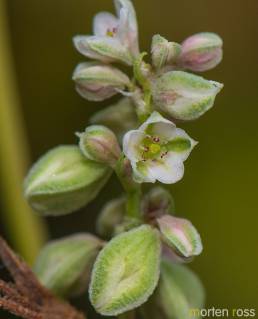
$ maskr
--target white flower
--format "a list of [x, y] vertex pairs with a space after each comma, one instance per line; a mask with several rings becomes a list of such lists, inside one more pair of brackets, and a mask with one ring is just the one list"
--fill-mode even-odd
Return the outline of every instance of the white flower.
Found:
[[118, 17], [108, 12], [100, 12], [94, 17], [93, 28], [94, 36], [76, 36], [74, 39], [74, 45], [80, 53], [90, 58], [99, 60], [105, 62], [112, 62], [119, 61], [129, 65], [133, 64], [133, 58], [139, 54], [138, 39], [138, 29], [136, 16], [134, 8], [130, 0], [114, 0]]
[[141, 125], [139, 129], [130, 131], [124, 136], [123, 145], [123, 149], [124, 153], [130, 161], [133, 169], [134, 177], [135, 181], [140, 182], [149, 182], [154, 183], [156, 180], [166, 184], [171, 184], [177, 182], [183, 177], [184, 171], [184, 167], [183, 163], [188, 157], [191, 151], [197, 142], [190, 138], [184, 130], [177, 128], [175, 124], [164, 118], [157, 112], [153, 112], [146, 122]]

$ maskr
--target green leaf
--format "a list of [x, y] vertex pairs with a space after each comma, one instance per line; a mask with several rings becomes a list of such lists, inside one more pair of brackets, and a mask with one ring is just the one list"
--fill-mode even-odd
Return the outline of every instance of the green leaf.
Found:
[[194, 120], [202, 115], [213, 106], [215, 98], [218, 93], [222, 89], [223, 85], [217, 82], [207, 80], [199, 76], [181, 71], [172, 71], [164, 74], [153, 83], [152, 92], [155, 105], [163, 111], [167, 113], [174, 118], [184, 120]]
[[63, 215], [77, 210], [93, 200], [104, 185], [110, 176], [111, 170], [105, 165], [88, 160], [84, 157], [77, 146], [70, 145], [68, 146], [59, 146], [49, 151], [36, 162], [31, 169], [25, 181], [25, 195], [30, 205], [37, 211], [44, 215]]
[[154, 294], [150, 299], [147, 304], [144, 305], [141, 310], [143, 317], [147, 319], [193, 319], [198, 317], [194, 316], [193, 311], [195, 309], [200, 309], [204, 307], [205, 295], [204, 289], [198, 277], [188, 268], [184, 266], [170, 263], [168, 260], [163, 260], [161, 267], [161, 278], [157, 289]]
[[72, 296], [80, 294], [86, 290], [90, 272], [95, 259], [103, 243], [96, 237], [92, 235], [83, 233], [67, 237], [59, 240], [53, 241], [46, 245], [41, 251], [37, 259], [34, 270], [41, 283], [55, 294], [61, 296]]
[[112, 316], [120, 314], [133, 309], [139, 306], [145, 302], [153, 292], [157, 284], [159, 276], [160, 250], [160, 241], [157, 231], [150, 226], [144, 225], [117, 236], [107, 244], [98, 256], [93, 269], [90, 287], [90, 300], [96, 311], [103, 315]]

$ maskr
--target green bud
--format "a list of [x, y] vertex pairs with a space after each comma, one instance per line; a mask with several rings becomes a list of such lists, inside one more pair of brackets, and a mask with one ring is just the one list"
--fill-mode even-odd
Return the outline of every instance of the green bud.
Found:
[[199, 234], [191, 222], [185, 219], [179, 218], [174, 217], [169, 215], [165, 215], [157, 219], [157, 220], [164, 242], [170, 247], [177, 253], [182, 256], [187, 258], [199, 255], [203, 250], [201, 239]]
[[86, 159], [80, 151], [79, 147], [71, 145], [66, 146], [60, 146], [53, 149], [48, 152], [43, 156], [34, 164], [25, 180], [25, 195], [30, 205], [37, 211], [44, 215], [53, 215], [53, 216], [66, 214], [77, 210], [85, 205], [95, 198], [110, 176], [111, 170], [105, 165], [94, 162]]
[[152, 88], [152, 92], [155, 105], [160, 109], [174, 118], [182, 120], [193, 120], [198, 118], [212, 107], [216, 96], [222, 88], [224, 86], [217, 82], [205, 80], [204, 78], [188, 73], [181, 71], [172, 71], [164, 74], [155, 81], [154, 82]]
[[96, 237], [92, 235], [81, 233], [58, 240], [53, 241], [46, 245], [41, 251], [37, 259], [34, 270], [38, 278], [42, 284], [55, 294], [63, 297], [74, 296], [80, 294], [86, 290], [92, 266], [99, 251], [102, 246], [102, 242]]
[[157, 289], [154, 294], [146, 304], [142, 307], [141, 312], [144, 319], [190, 319], [199, 318], [193, 313], [193, 309], [200, 309], [204, 307], [205, 295], [204, 289], [198, 277], [188, 268], [184, 266], [171, 263], [167, 260], [163, 260], [161, 266], [161, 278]]
[[117, 139], [115, 135], [111, 130], [104, 126], [100, 125], [94, 125], [87, 127], [84, 133], [79, 133], [77, 134], [80, 140], [79, 143], [80, 148], [85, 157], [89, 159], [100, 163], [104, 163], [109, 165], [113, 167], [116, 163], [121, 153], [120, 147]]
[[102, 110], [94, 114], [90, 119], [90, 124], [100, 124], [105, 126], [111, 129], [116, 135], [120, 141], [121, 141], [125, 133], [130, 130], [136, 128], [138, 123], [136, 113], [134, 109], [134, 105], [132, 103], [130, 98], [122, 98], [119, 102], [115, 104], [105, 108]]
[[174, 214], [175, 212], [175, 205], [174, 200], [172, 196], [169, 191], [164, 188], [160, 186], [159, 186], [152, 188], [149, 193], [146, 194], [143, 201], [143, 209], [145, 217], [147, 220], [151, 220], [159, 217], [166, 214]]
[[110, 316], [114, 316], [131, 310], [143, 304], [150, 296], [153, 292], [157, 284], [159, 276], [160, 252], [160, 243], [158, 234], [156, 230], [149, 226], [144, 225], [119, 235], [112, 239], [103, 249], [98, 256], [93, 269], [90, 287], [90, 300], [96, 311], [103, 315]]
[[177, 61], [178, 58], [181, 52], [181, 48], [180, 44], [174, 42], [170, 42], [168, 41], [163, 37], [159, 35], [154, 35], [152, 41], [152, 60], [153, 64], [156, 69], [159, 69], [169, 64], [172, 64]]
[[126, 199], [125, 197], [121, 197], [112, 200], [107, 203], [103, 208], [97, 220], [97, 233], [105, 238], [109, 238], [113, 236], [115, 229], [116, 226], [122, 223], [123, 220], [126, 212]]

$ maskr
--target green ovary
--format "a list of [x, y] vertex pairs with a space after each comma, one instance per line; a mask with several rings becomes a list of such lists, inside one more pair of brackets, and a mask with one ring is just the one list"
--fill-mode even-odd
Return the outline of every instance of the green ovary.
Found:
[[149, 159], [154, 160], [160, 158], [162, 158], [163, 154], [165, 154], [167, 150], [166, 149], [165, 145], [163, 145], [158, 137], [146, 136], [141, 146], [141, 151], [142, 159], [145, 160]]

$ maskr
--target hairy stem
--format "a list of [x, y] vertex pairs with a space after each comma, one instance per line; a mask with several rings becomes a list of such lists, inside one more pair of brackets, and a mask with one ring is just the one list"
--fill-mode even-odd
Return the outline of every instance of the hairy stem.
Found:
[[4, 0], [0, 0], [0, 68], [1, 72], [0, 83], [0, 133], [1, 137], [0, 150], [0, 184], [1, 182], [3, 212], [1, 218], [7, 230], [13, 244], [20, 253], [30, 263], [33, 261], [46, 236], [45, 227], [43, 223], [30, 209], [23, 198], [22, 191], [22, 184], [28, 161], [28, 148], [26, 142], [22, 119], [19, 110], [19, 104], [17, 94], [15, 90], [15, 83], [8, 37], [6, 15], [5, 13]]

